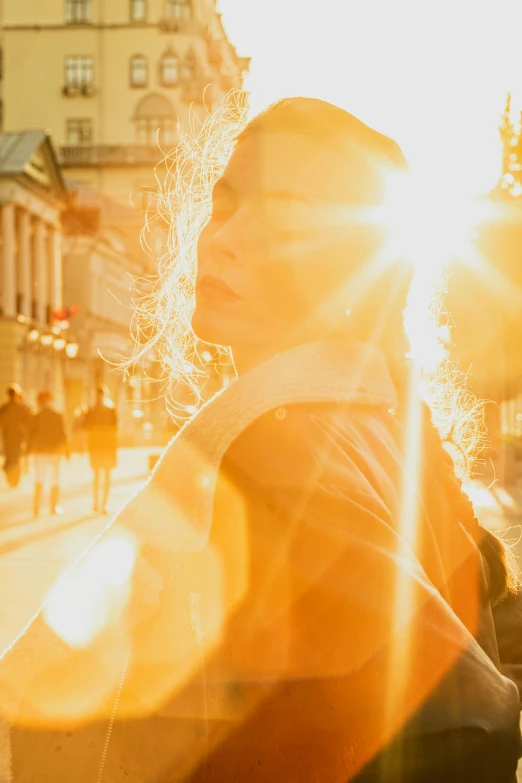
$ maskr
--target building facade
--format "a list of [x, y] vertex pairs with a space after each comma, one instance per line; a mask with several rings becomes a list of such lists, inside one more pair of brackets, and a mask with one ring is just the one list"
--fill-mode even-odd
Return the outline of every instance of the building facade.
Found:
[[[0, 0], [0, 93], [3, 127], [9, 133], [43, 126], [51, 134], [71, 201], [64, 215], [63, 288], [59, 291], [65, 303], [79, 308], [70, 325], [79, 355], [62, 367], [66, 392], [64, 404], [69, 420], [77, 407], [91, 400], [95, 384], [107, 381], [120, 407], [121, 418], [132, 430], [141, 418], [158, 414], [158, 405], [147, 404], [148, 386], [132, 379], [126, 387], [116, 369], [132, 353], [130, 329], [132, 314], [130, 285], [133, 277], [154, 273], [152, 255], [164, 253], [159, 221], [147, 236], [148, 253], [143, 252], [138, 241], [144, 222], [144, 211], [162, 176], [161, 162], [178, 141], [178, 123], [186, 129], [216, 106], [231, 89], [240, 87], [250, 61], [238, 56], [225, 34], [213, 0]], [[43, 305], [39, 304], [38, 326], [42, 325]], [[56, 302], [61, 282], [56, 282]]]
[[248, 59], [238, 57], [225, 35], [214, 0], [23, 0], [3, 0], [2, 48], [3, 52], [3, 109], [5, 130], [15, 130], [36, 127], [48, 127], [59, 151], [59, 159], [68, 176], [126, 204], [134, 191], [134, 203], [146, 202], [146, 189], [154, 184], [153, 167], [176, 145], [178, 120], [186, 128], [191, 120], [217, 105], [231, 88], [241, 86], [243, 73], [248, 67]]
[[43, 132], [0, 133], [0, 393], [10, 383], [19, 382], [32, 404], [39, 389], [46, 388], [52, 390], [59, 405], [63, 400], [63, 370], [66, 359], [67, 334], [59, 320], [63, 306], [61, 213], [65, 207], [66, 191], [49, 137]]
[[122, 365], [132, 352], [132, 340], [129, 329], [132, 313], [132, 281], [141, 279], [148, 272], [147, 259], [142, 250], [133, 210], [120, 204], [85, 186], [79, 186], [69, 190], [70, 204], [63, 217], [64, 243], [63, 279], [65, 291], [78, 310], [71, 322], [78, 347], [78, 356], [65, 378], [67, 419], [72, 422], [75, 411], [93, 400], [94, 391], [99, 384], [107, 385], [117, 408], [121, 430], [131, 434], [141, 422], [145, 414], [143, 398], [146, 390], [131, 377], [126, 380], [121, 370]]

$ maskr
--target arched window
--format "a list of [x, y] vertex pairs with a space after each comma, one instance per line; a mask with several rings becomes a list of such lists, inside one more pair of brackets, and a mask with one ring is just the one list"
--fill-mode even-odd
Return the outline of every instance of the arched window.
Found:
[[191, 18], [192, 14], [192, 5], [191, 0], [165, 0], [165, 15], [167, 19], [176, 20], [187, 20]]
[[140, 88], [147, 87], [148, 83], [148, 62], [146, 57], [142, 55], [134, 55], [130, 61], [130, 85], [133, 87], [138, 87]]
[[156, 133], [160, 123], [152, 118], [139, 118], [136, 122], [136, 142], [140, 145], [153, 145], [156, 140]]
[[175, 107], [165, 95], [158, 93], [151, 93], [142, 98], [138, 104], [133, 118], [135, 123], [136, 135], [136, 143], [145, 146], [155, 146], [159, 143], [162, 148], [175, 146], [177, 136], [177, 113]]
[[180, 65], [178, 56], [172, 52], [168, 52], [163, 57], [161, 61], [161, 81], [163, 86], [170, 87], [178, 85], [180, 78]]
[[182, 72], [182, 78], [184, 82], [190, 82], [194, 80], [197, 74], [197, 64], [196, 59], [194, 54], [191, 50], [186, 56], [183, 63]]
[[176, 139], [176, 123], [174, 119], [170, 118], [165, 118], [160, 126], [160, 143], [162, 146], [166, 146], [170, 147], [174, 146]]
[[150, 117], [140, 118], [136, 121], [136, 141], [138, 145], [145, 146], [155, 146], [158, 144], [162, 147], [171, 147], [175, 145], [176, 137], [176, 123], [174, 119], [170, 118]]

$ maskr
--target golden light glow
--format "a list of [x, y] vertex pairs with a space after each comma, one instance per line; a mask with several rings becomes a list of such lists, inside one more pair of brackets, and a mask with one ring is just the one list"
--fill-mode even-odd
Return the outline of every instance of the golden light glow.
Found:
[[440, 268], [455, 258], [463, 259], [470, 257], [475, 228], [492, 214], [491, 204], [485, 199], [474, 198], [469, 194], [448, 192], [447, 183], [438, 187], [433, 182], [427, 183], [410, 173], [389, 175], [386, 203], [381, 212], [381, 220], [390, 229], [390, 246], [397, 255], [405, 257], [418, 268], [430, 274], [433, 266]]
[[522, 25], [522, 6], [515, 0], [504, 0], [500, 3], [477, 3], [470, 0], [442, 0], [431, 5], [410, 0], [365, 0], [364, 4], [329, 0], [313, 6], [297, 0], [218, 0], [225, 27], [240, 52], [253, 58], [246, 85], [255, 112], [281, 97], [300, 95], [323, 98], [340, 106], [399, 141], [417, 175], [428, 185], [433, 180], [445, 181], [447, 193], [464, 190], [475, 195], [489, 191], [499, 177], [500, 152], [497, 128], [508, 90], [513, 91], [514, 105], [520, 105], [519, 53], [518, 32]]
[[129, 535], [121, 533], [99, 541], [69, 572], [52, 587], [47, 596], [44, 611], [44, 618], [49, 627], [71, 647], [85, 648], [104, 630], [119, 618], [130, 596], [130, 579], [134, 566], [136, 551], [135, 540]]
[[[363, 297], [375, 278], [395, 257], [405, 256], [414, 264], [415, 276], [405, 320], [406, 329], [411, 345], [411, 356], [423, 369], [423, 396], [429, 402], [436, 423], [442, 433], [462, 429], [465, 445], [462, 455], [471, 454], [481, 439], [480, 408], [461, 384], [462, 379], [457, 370], [446, 362], [448, 337], [446, 324], [442, 321], [445, 265], [455, 257], [473, 258], [471, 237], [474, 225], [484, 217], [489, 208], [487, 202], [471, 197], [469, 188], [448, 187], [449, 180], [433, 174], [427, 178], [411, 173], [389, 177], [387, 204], [366, 214], [355, 213], [340, 205], [324, 217], [325, 225], [361, 219], [388, 227], [390, 239], [388, 246], [359, 274], [347, 281], [352, 299]], [[130, 366], [151, 351], [161, 359], [168, 388], [166, 398], [172, 415], [183, 418], [199, 409], [206, 350], [196, 339], [191, 326], [199, 232], [210, 215], [212, 186], [226, 166], [236, 138], [248, 120], [247, 95], [237, 92], [231, 94], [222, 106], [208, 116], [200, 129], [180, 130], [180, 144], [166, 161], [168, 172], [166, 179], [158, 181], [158, 197], [147, 221], [162, 220], [170, 226], [167, 252], [158, 261], [158, 278], [151, 293], [149, 280], [145, 295], [136, 297], [134, 325], [137, 349]], [[222, 349], [216, 353], [216, 364], [232, 361], [228, 350]], [[469, 460], [461, 459], [463, 475], [469, 470]]]

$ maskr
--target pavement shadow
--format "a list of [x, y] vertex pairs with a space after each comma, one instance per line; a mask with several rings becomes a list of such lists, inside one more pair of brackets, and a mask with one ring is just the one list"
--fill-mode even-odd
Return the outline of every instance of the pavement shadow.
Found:
[[[42, 540], [60, 532], [65, 531], [95, 519], [100, 518], [99, 514], [93, 513], [77, 518], [68, 523], [47, 527], [36, 533], [32, 533], [29, 535], [19, 537], [0, 546], [0, 556], [11, 553], [18, 550], [22, 547], [35, 542]], [[107, 520], [110, 518], [107, 516]]]
[[[36, 522], [35, 518], [28, 512], [28, 515], [6, 524], [0, 521], [0, 534], [4, 531], [24, 525], [32, 522]], [[113, 489], [127, 485], [136, 484], [141, 481], [145, 482], [147, 476], [139, 475], [141, 476], [123, 477], [112, 482]], [[69, 491], [62, 490], [61, 495], [61, 499], [66, 501], [72, 499], [80, 495], [82, 496], [89, 491], [89, 487], [82, 486], [80, 490], [74, 489]], [[92, 518], [97, 515], [93, 514], [85, 519]], [[28, 503], [31, 504], [31, 499], [28, 495]], [[110, 515], [115, 515], [115, 513]]]

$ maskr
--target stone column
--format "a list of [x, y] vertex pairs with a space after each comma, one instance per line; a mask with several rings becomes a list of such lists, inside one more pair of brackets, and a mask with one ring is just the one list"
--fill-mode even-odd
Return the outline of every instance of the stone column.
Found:
[[2, 299], [1, 303], [3, 316], [9, 318], [16, 317], [16, 270], [15, 247], [15, 212], [13, 204], [4, 204], [1, 209], [2, 245], [2, 278], [1, 283]]
[[48, 298], [51, 305], [52, 309], [58, 309], [62, 307], [63, 295], [62, 270], [62, 239], [60, 231], [54, 227], [48, 229], [48, 252], [49, 274], [49, 294]]
[[[51, 310], [56, 310], [62, 307], [62, 239], [60, 231], [55, 226], [47, 226], [47, 258], [49, 287], [47, 300], [50, 305]], [[64, 352], [53, 355], [53, 392], [56, 405], [63, 411], [65, 404]]]
[[32, 302], [33, 290], [32, 271], [31, 248], [31, 220], [30, 215], [26, 210], [22, 209], [19, 214], [18, 231], [18, 283], [21, 300], [21, 315], [32, 318]]
[[34, 235], [34, 249], [36, 292], [36, 320], [41, 325], [45, 325], [47, 321], [48, 289], [48, 275], [46, 231], [46, 227], [42, 220], [37, 219], [35, 222]]

